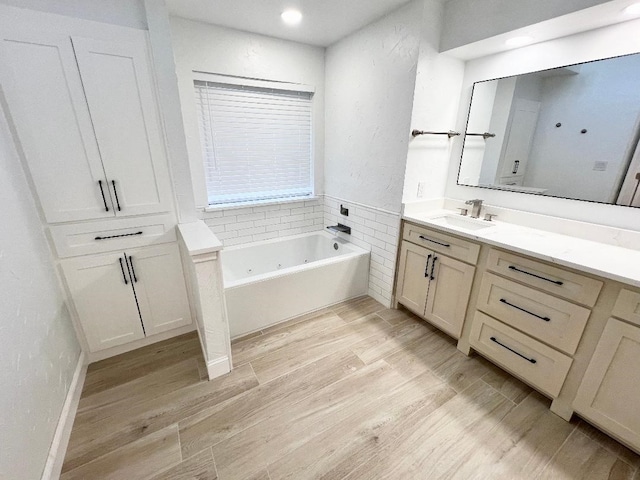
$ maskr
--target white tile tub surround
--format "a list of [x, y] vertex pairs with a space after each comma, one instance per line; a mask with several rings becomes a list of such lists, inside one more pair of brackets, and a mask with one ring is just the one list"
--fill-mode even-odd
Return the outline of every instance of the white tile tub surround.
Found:
[[262, 205], [222, 208], [213, 208], [201, 213], [201, 217], [217, 237], [226, 246], [230, 246], [294, 235], [316, 231], [323, 229], [324, 210], [322, 196], [309, 200], [276, 202]]
[[[390, 307], [392, 303], [393, 286], [400, 227], [400, 214], [324, 195], [324, 227], [340, 223], [352, 228], [351, 235], [339, 234], [356, 245], [371, 251], [368, 294], [385, 306]], [[344, 216], [340, 214], [340, 204], [349, 209], [349, 216]]]

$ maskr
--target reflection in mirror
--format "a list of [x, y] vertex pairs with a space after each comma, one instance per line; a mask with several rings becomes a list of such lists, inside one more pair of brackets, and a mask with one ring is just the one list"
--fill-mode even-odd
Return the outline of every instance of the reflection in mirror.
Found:
[[[493, 80], [474, 83], [458, 179], [460, 185], [475, 186], [606, 203], [640, 207], [640, 85], [640, 54], [630, 55]], [[496, 136], [474, 135], [487, 132]]]

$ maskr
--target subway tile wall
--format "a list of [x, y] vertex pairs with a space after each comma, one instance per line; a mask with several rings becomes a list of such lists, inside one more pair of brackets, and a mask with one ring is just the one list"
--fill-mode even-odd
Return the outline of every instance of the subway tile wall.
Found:
[[[371, 252], [371, 256], [368, 294], [386, 306], [391, 307], [394, 276], [401, 215], [325, 195], [313, 200], [261, 206], [252, 206], [203, 212], [201, 217], [226, 247], [230, 246], [321, 230], [327, 226], [342, 223], [352, 228], [351, 236], [339, 234], [357, 245]], [[349, 209], [349, 216], [344, 216], [340, 214], [340, 204]]]
[[323, 223], [324, 211], [322, 197], [317, 199], [290, 203], [275, 204], [262, 206], [252, 206], [203, 212], [201, 217], [225, 246], [229, 246], [299, 234], [323, 229]]
[[[393, 285], [400, 224], [400, 214], [396, 214], [375, 208], [324, 195], [324, 222], [326, 226], [339, 223], [352, 227], [351, 236], [344, 236], [355, 244], [361, 247], [371, 251], [371, 256], [369, 282], [369, 295], [387, 307], [391, 307]], [[340, 214], [340, 204], [349, 209], [349, 216], [344, 216]]]

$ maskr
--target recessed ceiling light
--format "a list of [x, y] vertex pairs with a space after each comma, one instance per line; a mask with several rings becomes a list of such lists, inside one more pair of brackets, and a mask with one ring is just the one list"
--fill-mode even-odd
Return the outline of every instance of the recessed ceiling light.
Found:
[[286, 23], [290, 25], [296, 25], [300, 23], [302, 19], [302, 15], [300, 11], [292, 9], [289, 9], [284, 11], [281, 15], [282, 20]]
[[632, 15], [636, 14], [640, 14], [640, 3], [635, 3], [626, 7], [623, 11], [623, 13]]
[[518, 47], [526, 45], [532, 43], [534, 40], [534, 38], [530, 36], [518, 36], [507, 39], [505, 42], [506, 45], [512, 47]]

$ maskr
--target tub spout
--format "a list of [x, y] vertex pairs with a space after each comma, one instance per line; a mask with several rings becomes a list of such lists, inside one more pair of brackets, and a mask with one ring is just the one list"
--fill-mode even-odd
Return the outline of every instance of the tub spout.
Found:
[[334, 232], [338, 232], [345, 233], [349, 235], [351, 234], [351, 227], [338, 223], [338, 225], [334, 226], [327, 226], [326, 228], [331, 231]]

